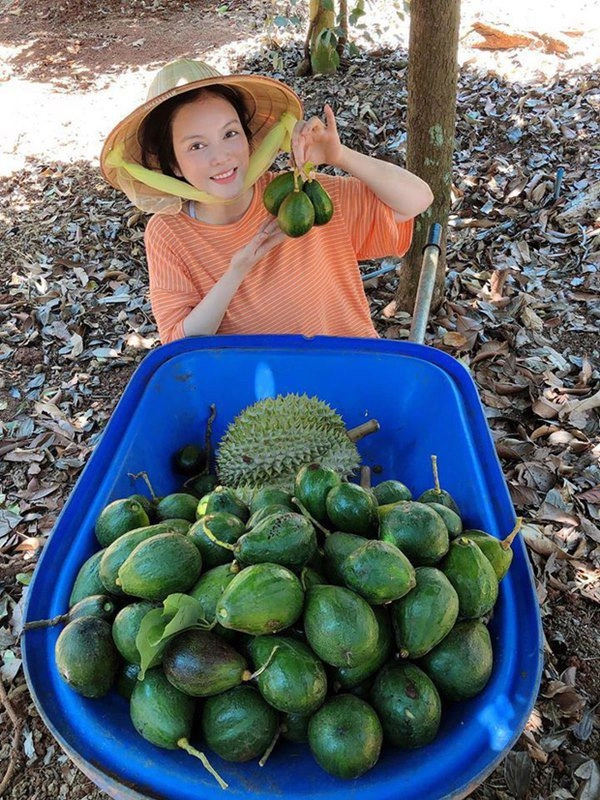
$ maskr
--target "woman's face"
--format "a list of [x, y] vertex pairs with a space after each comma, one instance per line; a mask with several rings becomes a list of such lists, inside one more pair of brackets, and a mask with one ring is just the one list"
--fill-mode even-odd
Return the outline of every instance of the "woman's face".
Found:
[[225, 199], [233, 198], [242, 191], [250, 155], [249, 144], [235, 108], [223, 97], [208, 93], [181, 107], [173, 115], [172, 126], [173, 148], [177, 163], [175, 174], [184, 178], [196, 188]]

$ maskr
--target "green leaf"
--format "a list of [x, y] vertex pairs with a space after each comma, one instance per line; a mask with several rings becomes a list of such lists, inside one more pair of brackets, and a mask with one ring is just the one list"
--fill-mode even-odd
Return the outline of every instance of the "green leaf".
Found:
[[16, 574], [16, 578], [18, 582], [25, 586], [29, 585], [31, 581], [33, 576], [33, 572], [24, 572]]
[[163, 602], [163, 608], [153, 609], [146, 614], [143, 619], [136, 637], [136, 646], [141, 657], [139, 679], [143, 680], [146, 670], [160, 663], [162, 655], [170, 639], [177, 634], [189, 629], [196, 627], [207, 629], [211, 627], [205, 618], [201, 604], [193, 597], [180, 593], [172, 593]]
[[208, 627], [209, 624], [205, 618], [203, 609], [199, 601], [191, 596], [180, 593], [175, 593], [170, 595], [165, 599], [163, 616], [170, 620], [166, 625], [164, 630], [163, 637], [169, 637], [184, 630], [199, 625]]
[[165, 626], [162, 609], [156, 608], [148, 612], [144, 617], [142, 621], [135, 640], [136, 646], [141, 657], [140, 670], [138, 677], [139, 681], [144, 679], [146, 670], [160, 662], [160, 658], [166, 646], [167, 642], [162, 640]]
[[281, 15], [277, 15], [274, 19], [273, 21], [276, 26], [281, 27], [285, 27], [288, 23], [289, 21], [287, 17]]

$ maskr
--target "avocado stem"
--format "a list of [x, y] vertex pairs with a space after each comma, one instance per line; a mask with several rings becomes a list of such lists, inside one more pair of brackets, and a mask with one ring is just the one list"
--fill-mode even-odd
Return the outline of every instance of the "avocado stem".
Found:
[[512, 545], [513, 540], [514, 540], [522, 527], [523, 519], [522, 517], [517, 517], [514, 528], [511, 532], [505, 539], [500, 542], [501, 546], [504, 550], [508, 550]]
[[366, 466], [361, 466], [360, 471], [360, 486], [365, 489], [371, 489], [371, 471], [370, 467]]
[[432, 455], [431, 458], [432, 467], [434, 483], [434, 490], [439, 493], [441, 493], [441, 489], [440, 484], [437, 463], [437, 455]]
[[61, 614], [49, 619], [36, 620], [28, 622], [23, 625], [23, 631], [35, 629], [51, 627], [69, 621], [69, 613]]
[[302, 515], [307, 519], [319, 530], [326, 536], [330, 535], [330, 531], [328, 530], [312, 516], [308, 510], [297, 497], [292, 497], [292, 501], [300, 510]]
[[218, 540], [212, 533], [209, 529], [204, 520], [202, 524], [204, 534], [206, 535], [209, 540], [221, 547], [229, 550], [233, 552], [235, 546], [231, 544]]
[[282, 726], [279, 726], [271, 742], [267, 748], [265, 752], [258, 762], [260, 767], [263, 767], [271, 754], [281, 734]]
[[280, 647], [281, 646], [277, 645], [273, 647], [273, 648], [268, 658], [264, 664], [258, 670], [253, 673], [250, 673], [248, 678], [244, 678], [244, 680], [248, 680], [253, 679], [259, 676], [267, 669], [271, 662], [275, 654]]
[[204, 754], [193, 747], [189, 742], [187, 738], [183, 737], [177, 741], [177, 746], [181, 748], [191, 755], [199, 759], [205, 768], [217, 781], [222, 789], [228, 788], [228, 784], [225, 782], [211, 765]]
[[207, 420], [205, 432], [205, 445], [206, 463], [204, 471], [206, 473], [210, 472], [210, 467], [212, 444], [212, 428], [216, 415], [216, 406], [214, 403], [209, 406], [210, 412]]
[[128, 476], [136, 480], [139, 478], [143, 479], [147, 486], [151, 495], [153, 501], [157, 500], [157, 497], [152, 486], [148, 476], [147, 472], [143, 471], [138, 473], [128, 473]]
[[374, 419], [372, 419], [347, 431], [348, 438], [353, 442], [355, 442], [376, 431], [380, 430], [380, 425], [378, 421]]

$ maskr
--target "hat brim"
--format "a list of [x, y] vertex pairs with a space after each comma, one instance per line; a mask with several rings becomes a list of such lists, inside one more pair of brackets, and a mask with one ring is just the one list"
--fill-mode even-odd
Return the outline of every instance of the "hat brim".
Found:
[[[258, 147], [272, 125], [278, 121], [284, 112], [289, 112], [299, 119], [304, 115], [301, 101], [294, 91], [280, 81], [264, 76], [239, 74], [227, 76], [216, 76], [191, 82], [170, 89], [143, 103], [119, 123], [106, 138], [100, 157], [100, 166], [102, 174], [109, 184], [124, 191], [131, 197], [131, 183], [126, 187], [122, 185], [121, 171], [107, 162], [108, 155], [118, 145], [123, 145], [125, 160], [142, 165], [142, 153], [138, 138], [139, 127], [151, 111], [170, 98], [202, 88], [220, 85], [225, 85], [236, 89], [242, 94], [249, 116], [249, 127], [252, 132], [252, 147]], [[163, 193], [137, 181], [133, 181], [139, 186], [133, 186], [136, 196], [148, 197], [147, 207], [153, 206], [152, 198], [159, 200], [163, 197]]]

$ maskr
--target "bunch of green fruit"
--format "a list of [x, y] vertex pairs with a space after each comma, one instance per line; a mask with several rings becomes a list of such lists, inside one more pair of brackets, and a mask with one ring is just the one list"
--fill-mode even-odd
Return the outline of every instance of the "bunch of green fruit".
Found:
[[277, 217], [280, 229], [289, 236], [295, 238], [305, 235], [315, 225], [323, 225], [329, 222], [334, 212], [333, 204], [330, 196], [320, 183], [313, 176], [311, 170], [307, 170], [308, 176], [306, 180], [303, 179], [300, 170], [296, 169], [292, 171], [282, 172], [273, 179], [264, 190], [263, 197], [263, 203], [268, 212]]
[[398, 480], [387, 480], [371, 489], [347, 481], [331, 468], [311, 462], [297, 472], [293, 493], [266, 484], [241, 498], [232, 487], [218, 486], [199, 498], [184, 491], [158, 498], [121, 498], [107, 505], [95, 522], [99, 549], [83, 564], [73, 586], [68, 613], [47, 623], [66, 623], [56, 643], [55, 658], [60, 677], [85, 697], [100, 697], [115, 688], [129, 699], [132, 724], [143, 737], [161, 748], [182, 748], [201, 761], [223, 788], [226, 784], [191, 742], [198, 741], [227, 761], [266, 760], [280, 738], [307, 743], [316, 761], [326, 771], [341, 778], [355, 779], [376, 765], [383, 745], [406, 749], [421, 747], [435, 740], [446, 704], [469, 699], [483, 690], [493, 670], [493, 650], [487, 626], [512, 556], [510, 545], [519, 527], [503, 542], [482, 531], [466, 530], [452, 497], [437, 485], [414, 500], [410, 489]]

